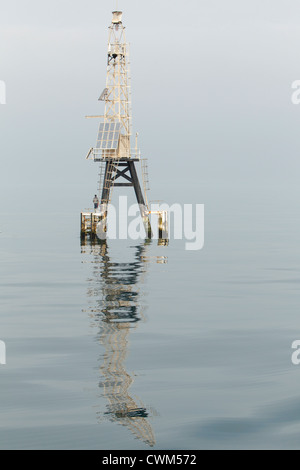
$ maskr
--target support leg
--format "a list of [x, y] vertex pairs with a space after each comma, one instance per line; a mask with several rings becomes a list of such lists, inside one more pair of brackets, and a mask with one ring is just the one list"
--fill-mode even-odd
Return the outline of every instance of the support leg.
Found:
[[149, 216], [148, 213], [148, 208], [146, 207], [142, 191], [140, 186], [139, 181], [134, 162], [129, 161], [128, 164], [131, 177], [133, 183], [134, 189], [138, 203], [140, 208], [141, 214], [145, 228], [147, 238], [152, 238], [152, 234]]

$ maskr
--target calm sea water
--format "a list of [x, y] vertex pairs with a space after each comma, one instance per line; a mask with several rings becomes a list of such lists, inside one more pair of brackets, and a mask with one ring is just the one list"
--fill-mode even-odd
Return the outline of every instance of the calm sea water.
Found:
[[205, 203], [205, 248], [199, 252], [185, 251], [183, 241], [171, 241], [169, 246], [158, 246], [156, 242], [111, 241], [104, 245], [80, 244], [78, 210], [63, 210], [27, 208], [16, 214], [3, 210], [1, 217], [0, 252], [1, 260], [0, 337], [7, 345], [7, 365], [0, 367], [0, 449], [169, 449], [300, 448], [300, 368], [291, 364], [291, 342], [300, 338], [299, 302], [300, 298], [299, 205], [292, 190], [283, 194], [276, 189], [254, 194], [249, 191], [223, 191], [210, 188], [197, 203]]

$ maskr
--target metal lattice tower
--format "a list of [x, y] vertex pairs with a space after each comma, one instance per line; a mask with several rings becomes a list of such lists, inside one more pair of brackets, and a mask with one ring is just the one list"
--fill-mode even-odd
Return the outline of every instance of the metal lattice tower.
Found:
[[[106, 87], [98, 100], [105, 102], [104, 116], [86, 116], [89, 117], [104, 118], [104, 122], [100, 127], [96, 146], [91, 153], [95, 160], [112, 158], [116, 159], [125, 158], [131, 158], [131, 153], [130, 138], [132, 134], [131, 98], [130, 75], [129, 45], [126, 41], [125, 32], [125, 28], [122, 23], [122, 12], [116, 11], [113, 14], [112, 22], [109, 28], [109, 33], [107, 59], [107, 68]], [[109, 132], [109, 134], [104, 133]]]
[[[102, 165], [102, 170], [100, 174], [99, 194], [101, 195], [101, 214], [106, 220], [108, 207], [111, 200], [112, 191], [114, 187], [133, 187], [138, 202], [145, 227], [147, 237], [151, 237], [151, 230], [149, 218], [149, 210], [147, 202], [145, 179], [143, 174], [143, 183], [141, 186], [134, 162], [140, 162], [140, 155], [136, 140], [135, 149], [131, 149], [132, 124], [131, 101], [129, 46], [126, 40], [121, 11], [114, 11], [111, 24], [109, 28], [109, 34], [107, 58], [107, 69], [106, 86], [98, 100], [105, 102], [104, 116], [86, 116], [90, 118], [102, 118], [99, 129], [96, 147], [90, 149], [87, 158], [91, 158]], [[106, 224], [101, 223], [102, 231], [106, 234]], [[123, 178], [123, 182], [116, 182], [119, 178]]]
[[117, 11], [113, 13], [112, 25], [109, 28], [108, 54], [106, 87], [105, 100], [105, 110], [104, 119], [107, 121], [111, 120], [121, 122], [122, 126], [121, 133], [121, 143], [120, 156], [129, 158], [131, 157], [130, 146], [130, 139], [132, 132], [131, 99], [130, 73], [129, 45], [126, 41], [125, 32], [125, 28], [122, 23], [122, 13]]
[[[103, 116], [85, 116], [89, 118], [101, 118], [97, 140], [95, 148], [90, 148], [86, 158], [100, 163], [98, 192], [101, 200], [100, 209], [95, 208], [93, 212], [88, 210], [81, 213], [81, 238], [89, 234], [93, 238], [106, 239], [107, 229], [107, 217], [113, 189], [115, 187], [133, 187], [140, 210], [146, 233], [146, 238], [152, 238], [152, 233], [150, 221], [150, 217], [155, 214], [158, 218], [158, 230], [159, 240], [166, 244], [168, 237], [168, 216], [167, 211], [151, 211], [148, 203], [147, 192], [149, 188], [148, 168], [146, 158], [142, 159], [138, 146], [138, 133], [135, 137], [135, 148], [131, 148], [132, 128], [130, 71], [129, 46], [125, 36], [125, 28], [122, 22], [122, 12], [117, 10], [113, 12], [112, 20], [109, 30], [109, 35], [107, 57], [107, 70], [106, 85], [99, 99], [105, 103]], [[141, 185], [136, 167], [137, 162], [141, 164]]]

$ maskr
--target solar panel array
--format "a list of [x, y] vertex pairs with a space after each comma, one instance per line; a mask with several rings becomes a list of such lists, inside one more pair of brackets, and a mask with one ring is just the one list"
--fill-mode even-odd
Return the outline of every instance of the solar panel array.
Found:
[[96, 148], [102, 150], [116, 150], [118, 147], [119, 138], [120, 134], [121, 122], [110, 122], [108, 123], [102, 123], [100, 124]]

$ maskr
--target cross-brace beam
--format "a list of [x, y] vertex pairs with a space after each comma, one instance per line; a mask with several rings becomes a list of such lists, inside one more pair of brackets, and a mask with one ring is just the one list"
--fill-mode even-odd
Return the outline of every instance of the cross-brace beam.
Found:
[[131, 183], [133, 183], [132, 178], [125, 174], [129, 171], [129, 166], [128, 166], [123, 169], [125, 170], [120, 171], [118, 168], [114, 167], [116, 171], [116, 175], [112, 178], [112, 181], [116, 181], [118, 178], [122, 177]]
[[[145, 225], [147, 235], [148, 239], [152, 236], [150, 223], [144, 198], [139, 181], [134, 161], [128, 159], [121, 162], [115, 162], [107, 159], [106, 164], [103, 187], [101, 201], [102, 205], [108, 202], [112, 187], [133, 187], [135, 192], [136, 198], [139, 205], [142, 217]], [[124, 179], [128, 182], [115, 182], [120, 178]], [[123, 169], [119, 170], [119, 165]]]

